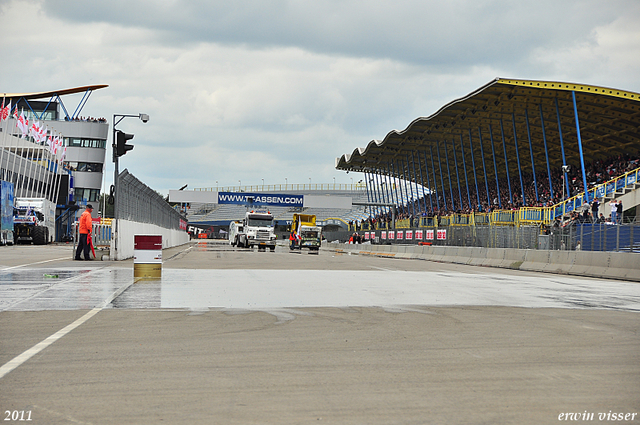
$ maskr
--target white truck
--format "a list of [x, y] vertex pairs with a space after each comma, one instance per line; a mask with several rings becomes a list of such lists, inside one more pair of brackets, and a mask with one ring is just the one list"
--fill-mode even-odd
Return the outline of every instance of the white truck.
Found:
[[16, 243], [32, 243], [38, 245], [43, 245], [55, 241], [55, 215], [56, 207], [54, 203], [44, 198], [15, 198], [15, 208], [18, 212], [14, 217], [14, 237]]
[[232, 246], [238, 245], [239, 247], [252, 248], [257, 246], [259, 250], [264, 250], [268, 248], [273, 252], [276, 246], [276, 237], [272, 214], [267, 211], [253, 211], [245, 213], [245, 217], [242, 222], [232, 221], [229, 227], [229, 241]]
[[[242, 222], [238, 221], [232, 221], [229, 226], [229, 244], [232, 246], [237, 246], [242, 247], [244, 246], [239, 244], [240, 241], [244, 242], [245, 238], [244, 235]], [[242, 237], [241, 239], [241, 235], [243, 235]]]

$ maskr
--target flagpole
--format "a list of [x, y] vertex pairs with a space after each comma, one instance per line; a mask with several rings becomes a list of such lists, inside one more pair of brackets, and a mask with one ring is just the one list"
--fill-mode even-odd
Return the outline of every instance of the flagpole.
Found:
[[[9, 127], [9, 120], [10, 116], [7, 116], [6, 125], [2, 119], [2, 141], [0, 147], [0, 180], [5, 180], [6, 166], [3, 172], [3, 162], [6, 140], [7, 135], [6, 134]], [[4, 104], [6, 97], [6, 93], [3, 93], [3, 99], [2, 104], [4, 109]], [[10, 107], [9, 112], [10, 114]]]
[[57, 173], [56, 171], [57, 183], [55, 189], [53, 202], [57, 205], [57, 199], [59, 194], [59, 190], [61, 182], [61, 175], [62, 177], [61, 171], [65, 169], [62, 167], [63, 159], [63, 153], [61, 149], [59, 160], [58, 158], [58, 160]]
[[45, 154], [46, 150], [44, 145], [39, 148], [39, 157], [38, 166], [39, 164], [38, 173], [38, 183], [42, 185], [42, 189], [36, 192], [40, 195], [44, 191], [45, 187], [46, 167], [42, 164], [45, 163]]
[[[24, 189], [24, 195], [22, 196], [27, 196], [27, 197], [32, 195], [33, 194], [29, 192], [29, 180], [33, 181], [33, 178], [31, 176], [33, 168], [33, 152], [35, 151], [35, 147], [30, 147], [32, 148], [27, 149], [27, 157], [31, 151], [32, 157], [30, 158], [30, 162], [25, 164], [25, 177], [27, 177], [27, 183], [25, 188]], [[28, 166], [28, 171], [27, 168], [27, 164]]]
[[[15, 173], [15, 165], [17, 158], [17, 153], [18, 141], [22, 140], [16, 137], [16, 143], [15, 150], [13, 153], [13, 162], [11, 168], [11, 180], [12, 182], [15, 178], [14, 189], [14, 194], [16, 194], [18, 189], [18, 178]], [[13, 146], [9, 146], [9, 154], [11, 151], [11, 147]], [[13, 141], [11, 141], [10, 145], [13, 145]]]

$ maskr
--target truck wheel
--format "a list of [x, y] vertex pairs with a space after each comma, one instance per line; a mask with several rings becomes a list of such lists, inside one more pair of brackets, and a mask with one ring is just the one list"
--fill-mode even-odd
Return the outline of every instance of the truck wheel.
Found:
[[51, 242], [50, 238], [49, 229], [48, 227], [45, 227], [45, 244], [49, 244]]
[[45, 227], [41, 226], [35, 226], [33, 229], [32, 233], [32, 237], [34, 245], [45, 245], [46, 243]]

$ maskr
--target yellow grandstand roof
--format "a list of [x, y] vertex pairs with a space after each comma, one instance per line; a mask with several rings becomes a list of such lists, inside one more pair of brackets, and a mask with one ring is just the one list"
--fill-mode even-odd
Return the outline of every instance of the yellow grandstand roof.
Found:
[[[546, 157], [548, 153], [550, 167], [557, 170], [562, 164], [561, 137], [565, 148], [566, 163], [578, 166], [580, 162], [573, 97], [575, 93], [584, 160], [588, 162], [625, 153], [637, 155], [640, 150], [640, 94], [622, 90], [572, 83], [497, 78], [468, 95], [447, 104], [431, 116], [418, 118], [402, 131], [391, 131], [381, 140], [371, 141], [365, 148], [359, 148], [336, 159], [336, 169], [374, 172], [387, 169], [387, 164], [398, 160], [407, 166], [412, 160], [411, 153], [420, 152], [430, 155], [440, 149], [440, 159], [444, 162], [448, 153], [448, 164], [454, 167], [455, 153], [460, 170], [463, 150], [468, 162], [472, 147], [477, 169], [481, 170], [482, 153], [486, 162], [487, 176], [494, 176], [493, 155], [495, 155], [499, 177], [504, 177], [505, 149], [511, 170], [515, 167], [517, 141], [522, 171], [531, 172], [531, 153], [537, 171], [546, 170]], [[409, 175], [415, 181], [415, 171], [404, 168], [393, 175]], [[472, 171], [467, 161], [468, 175]]]

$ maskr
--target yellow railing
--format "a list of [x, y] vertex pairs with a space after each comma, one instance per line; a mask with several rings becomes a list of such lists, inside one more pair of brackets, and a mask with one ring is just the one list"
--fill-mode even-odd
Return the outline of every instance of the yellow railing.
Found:
[[517, 225], [517, 221], [518, 213], [517, 211], [507, 210], [499, 210], [493, 211], [490, 215], [490, 223], [493, 225], [509, 226], [513, 226]]
[[411, 228], [411, 226], [410, 219], [401, 219], [396, 221], [396, 228], [401, 229], [406, 229]]
[[474, 213], [473, 216], [473, 224], [478, 225], [489, 225], [490, 223], [490, 213]]
[[545, 210], [549, 210], [551, 208], [537, 207], [522, 207], [517, 211], [518, 215], [518, 223], [526, 225], [543, 224], [545, 221]]

